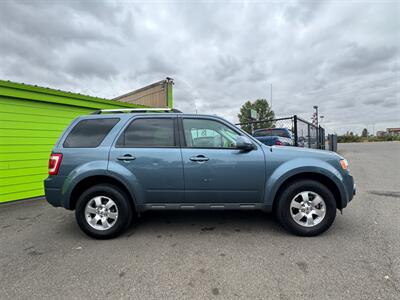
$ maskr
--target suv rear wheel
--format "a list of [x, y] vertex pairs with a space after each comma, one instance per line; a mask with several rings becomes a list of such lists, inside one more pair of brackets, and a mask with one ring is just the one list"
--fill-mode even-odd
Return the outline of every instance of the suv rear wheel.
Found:
[[95, 238], [102, 239], [107, 239], [115, 237], [122, 233], [130, 224], [132, 220], [133, 211], [126, 194], [118, 188], [109, 184], [99, 184], [89, 188], [82, 193], [77, 202], [75, 213], [78, 224], [83, 232]]
[[284, 228], [297, 235], [304, 236], [313, 236], [321, 234], [331, 226], [336, 216], [336, 202], [333, 195], [327, 187], [317, 181], [309, 180], [300, 180], [292, 183], [286, 187], [279, 197], [276, 211], [278, 219]]

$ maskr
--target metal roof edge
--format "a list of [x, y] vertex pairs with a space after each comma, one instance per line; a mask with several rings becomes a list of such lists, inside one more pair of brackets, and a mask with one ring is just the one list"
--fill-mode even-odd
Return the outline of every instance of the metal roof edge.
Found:
[[[145, 107], [147, 106], [136, 104], [132, 104], [124, 102], [117, 101], [109, 99], [80, 94], [51, 88], [34, 85], [4, 80], [0, 80], [0, 87], [10, 88], [20, 90], [51, 95], [79, 100], [83, 100], [98, 103], [102, 103], [106, 104], [119, 106], [124, 107]], [[58, 103], [58, 101], [45, 100], [45, 102], [49, 102]], [[37, 99], [31, 99], [37, 101]]]
[[164, 85], [162, 84], [168, 83], [168, 80], [164, 79], [164, 80], [159, 81], [148, 85], [130, 92], [124, 94], [116, 97], [111, 100], [116, 100], [130, 96], [146, 90], [159, 85]]

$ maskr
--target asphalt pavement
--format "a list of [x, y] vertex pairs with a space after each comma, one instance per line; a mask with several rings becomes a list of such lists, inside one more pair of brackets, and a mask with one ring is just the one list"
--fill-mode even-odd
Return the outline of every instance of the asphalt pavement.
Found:
[[89, 238], [81, 232], [75, 222], [74, 213], [60, 208], [53, 208], [43, 200], [26, 201], [0, 205], [0, 299], [34, 299], [119, 298], [142, 299], [301, 299], [400, 299], [400, 142], [383, 143], [339, 144], [339, 151], [350, 161], [350, 168], [358, 187], [358, 194], [341, 215], [339, 211], [335, 222], [329, 231], [320, 236], [312, 238], [295, 237], [283, 230], [271, 215], [260, 212], [153, 212], [144, 214], [137, 224], [115, 240], [100, 241]]

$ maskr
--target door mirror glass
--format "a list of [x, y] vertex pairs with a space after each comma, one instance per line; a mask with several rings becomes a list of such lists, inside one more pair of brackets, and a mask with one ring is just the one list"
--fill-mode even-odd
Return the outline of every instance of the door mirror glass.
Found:
[[236, 147], [237, 149], [248, 150], [252, 150], [254, 149], [254, 145], [253, 144], [249, 138], [245, 136], [238, 136], [236, 139]]

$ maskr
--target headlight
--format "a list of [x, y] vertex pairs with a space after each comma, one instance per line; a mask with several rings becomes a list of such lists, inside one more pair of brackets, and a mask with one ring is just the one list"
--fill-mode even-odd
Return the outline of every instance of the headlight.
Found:
[[348, 170], [349, 167], [348, 162], [346, 159], [341, 159], [340, 162], [340, 164], [343, 170]]

